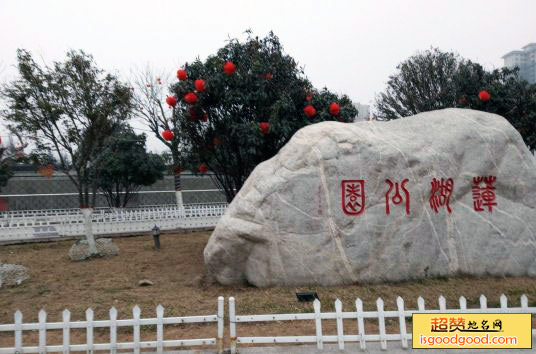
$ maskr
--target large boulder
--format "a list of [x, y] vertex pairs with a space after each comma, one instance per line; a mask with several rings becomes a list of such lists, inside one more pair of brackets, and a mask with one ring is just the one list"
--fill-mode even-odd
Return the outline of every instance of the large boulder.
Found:
[[366, 282], [398, 281], [459, 274], [507, 276], [536, 275], [536, 160], [525, 145], [519, 133], [503, 118], [497, 115], [465, 109], [445, 109], [387, 122], [364, 122], [349, 124], [328, 121], [300, 129], [277, 155], [256, 167], [219, 222], [203, 253], [209, 274], [222, 284], [249, 283], [258, 286], [330, 285]]
[[[97, 238], [95, 242], [97, 250], [97, 254], [92, 256], [100, 257], [113, 256], [118, 255], [119, 248], [114, 244], [110, 238]], [[79, 240], [70, 248], [69, 252], [69, 256], [71, 260], [76, 261], [81, 261], [92, 257], [89, 251], [88, 241], [84, 239], [83, 240]]]
[[0, 264], [0, 288], [5, 287], [10, 287], [17, 286], [29, 278], [25, 267], [21, 265], [15, 264]]

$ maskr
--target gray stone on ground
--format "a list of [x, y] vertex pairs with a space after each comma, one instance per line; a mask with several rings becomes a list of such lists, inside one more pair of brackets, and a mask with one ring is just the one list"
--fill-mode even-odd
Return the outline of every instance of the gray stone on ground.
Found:
[[148, 279], [143, 279], [138, 282], [138, 286], [142, 286], [140, 287], [147, 286], [151, 286], [155, 284], [150, 280]]
[[21, 265], [13, 264], [0, 264], [0, 288], [5, 287], [17, 286], [21, 284], [21, 283], [29, 278], [25, 267]]
[[[98, 253], [96, 256], [104, 257], [105, 256], [113, 256], [117, 255], [119, 251], [118, 247], [114, 244], [110, 238], [99, 238], [95, 240], [96, 246]], [[69, 256], [71, 260], [76, 261], [81, 261], [86, 259], [90, 257], [88, 244], [87, 240], [83, 239], [84, 240], [79, 240], [70, 248], [69, 252]]]
[[[349, 124], [334, 122], [324, 122], [308, 126], [298, 131], [276, 156], [258, 165], [249, 177], [216, 227], [204, 251], [204, 258], [210, 275], [223, 284], [249, 283], [258, 286], [333, 285], [366, 282], [398, 281], [459, 274], [506, 276], [536, 276], [536, 161], [519, 134], [502, 116], [466, 109], [445, 109], [387, 122], [361, 122]], [[475, 212], [472, 191], [473, 176], [495, 176], [496, 206]], [[357, 216], [343, 213], [342, 180], [364, 180], [364, 211]], [[432, 178], [453, 178], [454, 185], [450, 201], [451, 212], [444, 206], [435, 211], [429, 204]], [[400, 183], [407, 178], [410, 214], [406, 215], [405, 202], [393, 204], [394, 187], [389, 199], [390, 215], [386, 215], [387, 179]]]

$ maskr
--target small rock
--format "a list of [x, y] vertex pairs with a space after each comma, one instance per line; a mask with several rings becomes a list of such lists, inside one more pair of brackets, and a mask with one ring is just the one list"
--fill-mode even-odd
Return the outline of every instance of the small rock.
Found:
[[140, 280], [138, 283], [139, 286], [151, 286], [155, 284], [151, 281], [147, 279], [143, 279], [144, 280]]
[[17, 286], [21, 284], [21, 283], [29, 278], [25, 267], [21, 265], [13, 264], [0, 264], [0, 287], [13, 286]]
[[[107, 256], [113, 256], [117, 255], [119, 250], [117, 246], [112, 241], [112, 239], [108, 238], [99, 238], [95, 240], [97, 251], [97, 255], [102, 257]], [[76, 261], [81, 261], [86, 259], [90, 257], [88, 244], [86, 240], [79, 240], [73, 245], [69, 251], [69, 256], [71, 260]]]

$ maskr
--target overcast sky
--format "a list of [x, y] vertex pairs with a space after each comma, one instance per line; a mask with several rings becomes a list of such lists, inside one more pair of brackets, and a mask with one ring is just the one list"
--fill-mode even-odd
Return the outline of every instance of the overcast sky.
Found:
[[[93, 55], [100, 67], [117, 73], [126, 78], [133, 67], [142, 67], [147, 63], [173, 74], [181, 64], [199, 57], [203, 59], [224, 45], [228, 36], [244, 38], [243, 31], [251, 27], [255, 35], [264, 36], [272, 29], [279, 37], [286, 51], [305, 67], [306, 75], [317, 88], [325, 86], [336, 92], [348, 94], [355, 102], [371, 104], [376, 94], [382, 91], [388, 78], [398, 63], [418, 51], [425, 50], [432, 46], [454, 51], [491, 69], [502, 66], [502, 55], [536, 40], [536, 0], [424, 0], [298, 1], [284, 0], [246, 1], [228, 0], [212, 1], [192, 0], [186, 1], [132, 0], [128, 1], [72, 0], [58, 1], [0, 0], [0, 63], [6, 68], [2, 74], [3, 81], [14, 75], [16, 48], [25, 48], [48, 63], [63, 59], [68, 49], [81, 49]], [[153, 141], [150, 147], [161, 150]]]

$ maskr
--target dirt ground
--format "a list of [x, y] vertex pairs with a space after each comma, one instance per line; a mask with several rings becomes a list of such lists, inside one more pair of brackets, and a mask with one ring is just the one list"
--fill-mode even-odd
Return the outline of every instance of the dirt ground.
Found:
[[[437, 308], [438, 295], [446, 296], [449, 308], [457, 306], [459, 295], [465, 295], [469, 307], [478, 307], [479, 295], [484, 294], [488, 299], [488, 307], [498, 307], [500, 294], [508, 295], [509, 306], [519, 306], [519, 295], [527, 294], [530, 306], [536, 305], [536, 279], [527, 277], [513, 278], [479, 278], [463, 277], [381, 285], [357, 285], [334, 287], [296, 288], [275, 288], [261, 289], [244, 286], [228, 287], [204, 284], [198, 280], [204, 275], [203, 250], [211, 232], [193, 232], [161, 235], [162, 250], [154, 250], [152, 236], [113, 238], [120, 250], [118, 256], [79, 262], [70, 261], [67, 254], [74, 241], [68, 241], [0, 246], [0, 262], [21, 264], [28, 268], [30, 279], [18, 287], [0, 289], [0, 324], [13, 323], [13, 314], [18, 308], [22, 311], [25, 323], [37, 321], [38, 311], [43, 308], [48, 312], [48, 321], [61, 321], [61, 310], [70, 309], [72, 321], [85, 320], [85, 310], [90, 306], [95, 312], [95, 320], [107, 320], [110, 306], [118, 308], [120, 319], [132, 318], [132, 307], [137, 304], [142, 308], [142, 317], [156, 317], [155, 309], [158, 304], [163, 304], [166, 316], [210, 315], [217, 313], [217, 296], [225, 296], [227, 317], [228, 297], [235, 296], [238, 314], [250, 314], [312, 312], [312, 303], [301, 303], [296, 300], [295, 291], [315, 290], [321, 299], [323, 311], [334, 311], [334, 302], [338, 297], [343, 303], [343, 310], [355, 311], [355, 298], [362, 298], [366, 310], [374, 310], [376, 298], [384, 298], [386, 310], [396, 310], [396, 296], [403, 296], [407, 308], [416, 308], [417, 296], [424, 296], [427, 306]], [[238, 336], [301, 335], [315, 335], [313, 320], [276, 323], [238, 324]], [[164, 326], [164, 338], [208, 338], [216, 336], [216, 324]], [[60, 345], [62, 336], [60, 330], [47, 331], [47, 343]], [[0, 348], [13, 345], [12, 333], [0, 333]], [[84, 343], [85, 330], [72, 330], [72, 343]], [[107, 342], [109, 338], [108, 330], [95, 330], [95, 342]], [[150, 340], [156, 336], [154, 328], [142, 328], [142, 340]], [[22, 343], [37, 343], [37, 333], [26, 331]], [[327, 334], [336, 334], [334, 321], [324, 321], [323, 328]], [[356, 321], [346, 320], [345, 333], [356, 333]], [[118, 340], [131, 340], [132, 331], [125, 328], [120, 331]], [[397, 321], [391, 320], [387, 322], [388, 333], [398, 331]], [[137, 286], [140, 279], [150, 279], [155, 285], [146, 287]], [[366, 322], [367, 331], [377, 330], [377, 321]], [[225, 331], [228, 338], [228, 320]]]

